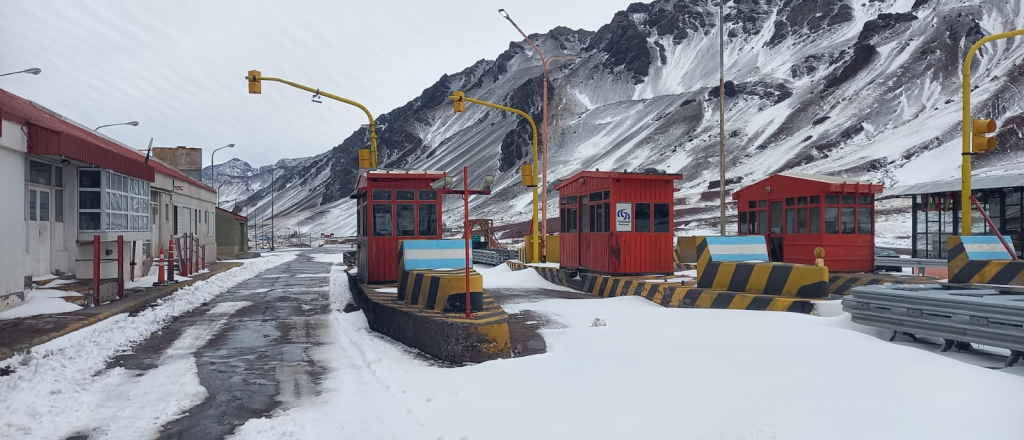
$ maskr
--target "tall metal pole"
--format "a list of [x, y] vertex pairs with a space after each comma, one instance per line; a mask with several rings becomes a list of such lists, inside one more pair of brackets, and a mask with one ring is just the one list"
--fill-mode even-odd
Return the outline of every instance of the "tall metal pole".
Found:
[[721, 236], [726, 236], [726, 192], [725, 188], [726, 184], [725, 169], [725, 151], [724, 98], [725, 95], [724, 90], [724, 0], [719, 1], [719, 29], [720, 51], [720, 136], [720, 230]]
[[271, 200], [271, 232], [270, 230], [271, 239], [270, 250], [273, 251], [275, 250], [275, 242], [274, 219], [274, 196], [276, 191], [275, 187], [276, 179], [276, 168], [272, 169]]

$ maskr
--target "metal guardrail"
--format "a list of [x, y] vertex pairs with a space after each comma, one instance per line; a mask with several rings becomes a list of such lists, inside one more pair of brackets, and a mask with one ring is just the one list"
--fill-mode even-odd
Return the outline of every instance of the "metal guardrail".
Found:
[[913, 267], [946, 267], [948, 262], [944, 259], [934, 259], [912, 258], [884, 257], [875, 257], [875, 266]]
[[1012, 350], [1005, 366], [1013, 366], [1024, 354], [1024, 295], [1008, 294], [989, 289], [959, 289], [953, 286], [931, 285], [889, 285], [857, 286], [842, 302], [843, 310], [851, 314], [852, 321], [858, 324], [913, 334], [942, 338], [945, 342], [941, 351], [947, 351], [957, 342], [977, 343]]
[[484, 264], [493, 266], [497, 266], [503, 264], [508, 260], [514, 260], [519, 258], [518, 251], [513, 249], [476, 249], [472, 251], [472, 258], [474, 263]]

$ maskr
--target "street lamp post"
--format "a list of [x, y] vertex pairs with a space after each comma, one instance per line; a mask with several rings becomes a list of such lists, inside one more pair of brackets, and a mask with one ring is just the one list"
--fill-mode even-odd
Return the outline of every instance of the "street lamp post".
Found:
[[138, 126], [140, 122], [136, 121], [129, 121], [131, 122], [127, 122], [111, 124], [102, 125], [95, 128], [94, 131], [97, 131], [102, 128], [114, 126], [125, 125], [134, 126]]
[[542, 144], [543, 154], [541, 180], [541, 199], [542, 201], [540, 242], [541, 254], [546, 262], [547, 210], [547, 165], [548, 149], [546, 144], [548, 123], [547, 120], [548, 80], [548, 69], [550, 62], [558, 60], [567, 60], [579, 58], [577, 55], [558, 56], [547, 59], [533, 41], [518, 26], [504, 9], [499, 9], [499, 13], [514, 26], [514, 27], [534, 49], [542, 60], [543, 72], [542, 121]]
[[38, 75], [42, 72], [40, 68], [31, 68], [20, 71], [12, 72], [1, 74], [0, 73], [0, 77], [5, 76], [24, 73], [34, 75]]
[[719, 1], [719, 29], [720, 51], [720, 91], [719, 95], [720, 119], [720, 233], [723, 238], [726, 234], [726, 187], [725, 166], [725, 133], [724, 84], [724, 0]]
[[[232, 143], [216, 149], [211, 153], [211, 184], [216, 185], [215, 175], [214, 158], [216, 152], [222, 149], [228, 148], [232, 148], [236, 145]], [[217, 188], [217, 206], [219, 206], [219, 185]]]

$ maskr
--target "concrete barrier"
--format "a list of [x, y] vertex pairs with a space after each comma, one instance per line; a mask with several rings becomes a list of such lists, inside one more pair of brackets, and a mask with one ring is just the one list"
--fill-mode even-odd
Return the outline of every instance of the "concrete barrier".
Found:
[[853, 288], [862, 286], [888, 284], [930, 284], [935, 283], [939, 280], [933, 277], [915, 276], [904, 276], [877, 274], [860, 273], [846, 273], [842, 274], [831, 274], [829, 278], [829, 295], [849, 295]]
[[756, 294], [761, 294], [805, 298], [827, 298], [829, 294], [829, 273], [827, 268], [823, 267], [784, 263], [713, 262], [709, 262], [698, 275], [697, 287], [718, 290]]
[[948, 278], [949, 283], [972, 284], [1024, 285], [1024, 260], [1012, 260], [1010, 255], [996, 236], [949, 236], [947, 240], [947, 256]]
[[354, 299], [365, 315], [371, 330], [385, 335], [442, 361], [456, 363], [476, 363], [509, 356], [511, 344], [508, 322], [508, 316], [500, 306], [486, 294], [482, 294], [482, 310], [473, 314], [472, 319], [466, 319], [459, 313], [444, 314], [436, 311], [397, 300], [395, 294], [381, 292], [359, 283], [357, 277], [349, 273], [349, 285]]
[[[465, 311], [466, 272], [463, 268], [459, 270], [414, 270], [401, 272], [398, 289], [398, 298], [408, 304], [442, 313], [451, 312], [457, 313]], [[482, 276], [474, 270], [470, 269], [470, 295], [471, 311], [479, 311], [483, 309], [483, 287]]]

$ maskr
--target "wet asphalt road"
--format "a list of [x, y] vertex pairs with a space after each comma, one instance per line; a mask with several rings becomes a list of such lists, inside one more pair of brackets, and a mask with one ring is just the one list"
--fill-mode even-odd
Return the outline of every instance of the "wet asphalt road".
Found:
[[135, 347], [134, 352], [114, 359], [110, 365], [143, 372], [154, 367], [187, 328], [206, 325], [218, 315], [208, 313], [220, 303], [247, 303], [224, 319], [221, 325], [211, 327], [216, 333], [194, 352], [201, 384], [208, 391], [208, 397], [182, 417], [164, 426], [160, 439], [218, 439], [226, 436], [250, 419], [264, 417], [276, 408], [287, 408], [300, 399], [316, 394], [325, 369], [309, 356], [310, 349], [322, 345], [320, 335], [326, 326], [329, 312], [329, 275], [332, 264], [316, 262], [308, 255], [315, 253], [341, 253], [336, 249], [319, 248], [301, 252], [294, 260], [275, 267], [237, 285], [207, 304], [175, 320], [167, 327]]

